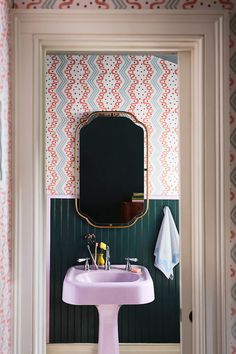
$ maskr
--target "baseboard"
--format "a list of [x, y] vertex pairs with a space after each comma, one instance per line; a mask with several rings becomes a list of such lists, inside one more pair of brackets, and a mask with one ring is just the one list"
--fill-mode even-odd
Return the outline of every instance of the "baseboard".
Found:
[[[120, 344], [120, 354], [180, 354], [180, 344], [145, 344], [132, 344]], [[97, 354], [97, 344], [79, 344], [47, 344], [47, 354]]]

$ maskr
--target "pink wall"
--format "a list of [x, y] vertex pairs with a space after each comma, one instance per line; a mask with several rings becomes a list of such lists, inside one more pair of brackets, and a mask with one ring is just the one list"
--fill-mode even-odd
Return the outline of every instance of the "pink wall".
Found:
[[[236, 354], [236, 4], [235, 0], [129, 0], [30, 0], [14, 0], [14, 8], [72, 8], [77, 9], [81, 8], [120, 9], [141, 9], [145, 8], [156, 9], [224, 9], [230, 12], [231, 16], [230, 55], [230, 98], [231, 108], [230, 117], [224, 117], [229, 121], [231, 132], [231, 149], [230, 153], [231, 171], [231, 192], [229, 197], [231, 201], [231, 233], [227, 236], [231, 246], [229, 277], [231, 277], [231, 321], [232, 327], [231, 334], [231, 354]], [[10, 187], [11, 175], [10, 164], [11, 158], [10, 143], [10, 139], [9, 90], [9, 55], [8, 40], [9, 32], [8, 23], [9, 13], [7, 5], [8, 0], [0, 0], [0, 96], [3, 102], [2, 127], [3, 155], [3, 179], [0, 183], [0, 354], [10, 354], [11, 350], [11, 266], [10, 258], [11, 246], [11, 236], [10, 232], [11, 218], [11, 210]]]
[[10, 105], [9, 98], [9, 87], [10, 83], [9, 76], [9, 12], [8, 1], [4, 0], [0, 0], [0, 96], [1, 108], [0, 117], [1, 121], [0, 138], [2, 153], [2, 173], [0, 177], [0, 354], [11, 354], [11, 294], [12, 290], [11, 283], [11, 187], [11, 147], [10, 149], [11, 141], [11, 126], [9, 110]]

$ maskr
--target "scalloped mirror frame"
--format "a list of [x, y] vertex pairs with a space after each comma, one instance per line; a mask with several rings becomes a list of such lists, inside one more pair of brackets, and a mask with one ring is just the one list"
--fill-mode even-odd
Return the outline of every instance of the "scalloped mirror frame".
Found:
[[[43, 66], [46, 53], [51, 52], [106, 53], [142, 53], [177, 52], [179, 61], [180, 108], [180, 127], [181, 193], [180, 214], [181, 256], [180, 270], [181, 276], [181, 354], [220, 354], [229, 352], [230, 328], [229, 324], [230, 312], [230, 288], [228, 282], [229, 247], [225, 235], [229, 235], [229, 219], [230, 215], [229, 200], [229, 134], [228, 115], [229, 109], [228, 78], [229, 50], [228, 46], [229, 30], [227, 13], [218, 11], [162, 11], [108, 10], [104, 11], [30, 10], [15, 10], [13, 14], [14, 37], [13, 42], [14, 64], [14, 122], [15, 126], [14, 145], [14, 225], [13, 229], [14, 305], [14, 354], [46, 354], [46, 219], [46, 198], [44, 186], [44, 99]], [[193, 310], [193, 324], [188, 323], [188, 315]]]
[[79, 173], [80, 168], [78, 167], [79, 155], [77, 143], [75, 143], [74, 150], [75, 162], [74, 160], [75, 190], [75, 208], [77, 213], [90, 225], [96, 228], [108, 229], [115, 228], [127, 228], [131, 227], [147, 213], [149, 206], [149, 147], [149, 140], [148, 127], [144, 123], [137, 119], [135, 115], [129, 112], [123, 111], [96, 111], [83, 118], [81, 118], [79, 123], [75, 130], [75, 142], [79, 141], [79, 136], [81, 129], [87, 125], [100, 116], [103, 117], [125, 117], [132, 121], [136, 125], [142, 128], [144, 133], [144, 198], [144, 210], [139, 214], [134, 217], [127, 223], [115, 224], [106, 222], [102, 225], [91, 219], [91, 217], [82, 212], [80, 207], [78, 187]]

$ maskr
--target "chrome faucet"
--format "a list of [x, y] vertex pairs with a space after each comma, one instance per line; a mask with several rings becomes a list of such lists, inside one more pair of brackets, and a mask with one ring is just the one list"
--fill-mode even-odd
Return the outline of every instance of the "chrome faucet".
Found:
[[132, 258], [128, 257], [124, 259], [127, 261], [125, 269], [127, 271], [131, 271], [132, 267], [131, 262], [130, 264], [131, 261], [136, 262], [139, 260], [136, 258]]
[[91, 258], [80, 258], [76, 261], [80, 263], [83, 262], [85, 262], [84, 269], [85, 271], [89, 271], [90, 270], [89, 265], [89, 259]]
[[110, 270], [111, 265], [110, 264], [110, 250], [109, 246], [106, 246], [106, 253], [105, 264], [104, 269], [106, 270]]

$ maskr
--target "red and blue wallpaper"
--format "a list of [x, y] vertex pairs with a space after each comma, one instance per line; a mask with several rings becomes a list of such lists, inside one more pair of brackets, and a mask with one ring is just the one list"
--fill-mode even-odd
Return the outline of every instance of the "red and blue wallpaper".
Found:
[[47, 55], [46, 62], [46, 188], [49, 195], [73, 196], [75, 191], [74, 184], [74, 145], [75, 130], [81, 119], [85, 118], [94, 111], [127, 111], [133, 114], [148, 127], [150, 142], [149, 146], [150, 196], [154, 199], [179, 199], [179, 168], [178, 157], [179, 153], [178, 124], [178, 93], [177, 64], [151, 55], [140, 56], [130, 55], [61, 55]]
[[165, 0], [14, 0], [14, 8], [37, 9], [99, 9], [103, 10], [108, 9], [154, 9], [152, 10], [161, 9], [215, 9], [224, 9], [232, 11], [234, 8], [234, 0]]
[[[229, 42], [230, 50], [230, 78], [229, 82], [230, 88], [230, 101], [231, 109], [229, 117], [224, 117], [229, 121], [231, 134], [230, 141], [230, 152], [231, 174], [229, 177], [231, 182], [231, 189], [229, 197], [231, 202], [231, 230], [228, 236], [228, 240], [230, 244], [230, 252], [229, 256], [230, 262], [229, 276], [231, 280], [231, 319], [231, 349], [230, 354], [236, 354], [236, 4], [235, 0], [141, 0], [29, 0], [14, 0], [14, 9], [25, 9], [99, 9], [103, 10], [110, 9], [152, 9], [158, 11], [158, 9], [185, 9], [208, 10], [206, 9], [224, 10], [230, 12], [230, 38]], [[2, 103], [1, 125], [2, 157], [3, 171], [0, 183], [0, 353], [8, 354], [12, 353], [11, 342], [11, 294], [12, 290], [11, 285], [11, 222], [11, 167], [11, 124], [9, 110], [9, 11], [7, 0], [0, 0], [0, 99]]]
[[8, 1], [0, 0], [0, 135], [1, 165], [0, 188], [0, 353], [11, 354], [12, 350], [12, 345], [11, 341], [12, 335], [12, 315], [11, 317], [12, 310], [11, 301], [12, 303], [11, 264], [11, 206], [11, 131], [10, 108], [10, 83], [9, 60], [10, 55], [9, 50], [9, 17], [10, 11]]

